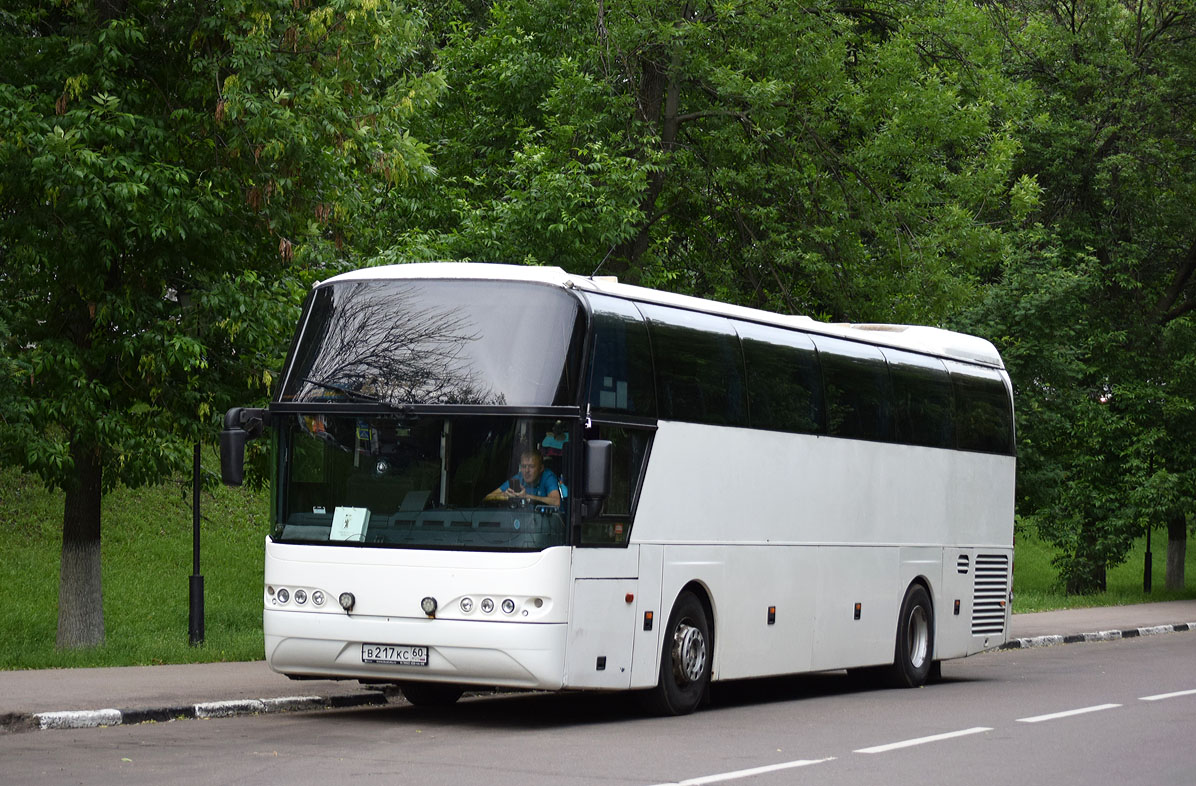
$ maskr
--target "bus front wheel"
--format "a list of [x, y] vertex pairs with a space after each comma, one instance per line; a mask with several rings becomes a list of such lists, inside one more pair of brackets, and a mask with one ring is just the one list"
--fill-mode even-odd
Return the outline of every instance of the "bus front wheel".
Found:
[[911, 688], [925, 685], [933, 670], [934, 617], [932, 604], [927, 590], [921, 584], [913, 584], [907, 591], [902, 603], [897, 630], [894, 662], [890, 672], [890, 683], [896, 687]]
[[644, 695], [646, 707], [653, 713], [663, 715], [682, 715], [691, 713], [699, 706], [706, 693], [711, 675], [712, 642], [709, 622], [704, 606], [695, 594], [687, 591], [679, 596], [670, 616], [665, 632], [658, 684]]

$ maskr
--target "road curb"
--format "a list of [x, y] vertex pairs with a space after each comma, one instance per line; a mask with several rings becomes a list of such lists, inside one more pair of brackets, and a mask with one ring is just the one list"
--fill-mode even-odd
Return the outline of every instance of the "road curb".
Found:
[[13, 713], [0, 717], [0, 729], [11, 731], [90, 728], [185, 719], [219, 718], [247, 715], [340, 708], [388, 704], [387, 696], [383, 692], [371, 691], [361, 693], [331, 696], [301, 696], [274, 698], [226, 700], [167, 707], [122, 709], [72, 710], [24, 714]]
[[[75, 710], [34, 713], [0, 713], [0, 733], [7, 733], [55, 729], [80, 729], [186, 719], [215, 718], [262, 714], [381, 705], [388, 705], [388, 692], [374, 690], [366, 692], [331, 696], [303, 696], [215, 701], [183, 705], [148, 708]], [[1064, 635], [1051, 635], [1013, 639], [1000, 646], [1000, 650], [1036, 648], [1065, 644], [1116, 640], [1196, 630], [1196, 622]]]
[[999, 650], [1034, 648], [1065, 644], [1099, 641], [1109, 641], [1168, 633], [1196, 630], [1196, 623], [1190, 622], [1156, 626], [1065, 635], [1048, 635], [1029, 638], [1021, 638], [1009, 640], [998, 648]]

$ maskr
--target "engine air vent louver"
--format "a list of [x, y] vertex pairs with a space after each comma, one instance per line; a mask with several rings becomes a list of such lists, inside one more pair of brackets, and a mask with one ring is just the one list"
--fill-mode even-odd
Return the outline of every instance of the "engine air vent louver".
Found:
[[1009, 557], [1005, 554], [978, 554], [975, 561], [972, 630], [972, 635], [990, 635], [1005, 633], [1006, 607], [1009, 595]]

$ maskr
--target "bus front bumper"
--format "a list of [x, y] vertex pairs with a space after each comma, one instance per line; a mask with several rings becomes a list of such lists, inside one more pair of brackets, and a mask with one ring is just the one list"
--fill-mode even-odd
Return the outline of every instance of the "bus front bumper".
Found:
[[[563, 624], [471, 621], [354, 616], [266, 609], [264, 616], [265, 652], [269, 666], [277, 672], [292, 676], [390, 681], [427, 681], [516, 688], [558, 690], [563, 686], [567, 626]], [[405, 665], [363, 662], [363, 648], [367, 644], [409, 648], [427, 647], [427, 665]]]

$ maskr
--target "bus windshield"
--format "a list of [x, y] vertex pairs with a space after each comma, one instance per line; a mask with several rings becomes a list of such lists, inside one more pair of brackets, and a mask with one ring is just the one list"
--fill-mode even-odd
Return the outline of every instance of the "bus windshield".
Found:
[[309, 402], [334, 400], [377, 401], [388, 404], [437, 404], [520, 406], [576, 405], [581, 329], [578, 299], [557, 288], [520, 282], [449, 280], [350, 280], [317, 287], [308, 300], [301, 331], [292, 350], [279, 402]]
[[335, 544], [348, 546], [488, 550], [537, 550], [565, 544], [572, 428], [561, 420], [508, 416], [331, 415], [322, 413], [285, 415], [278, 430], [280, 481], [276, 520], [272, 535], [274, 542]]

